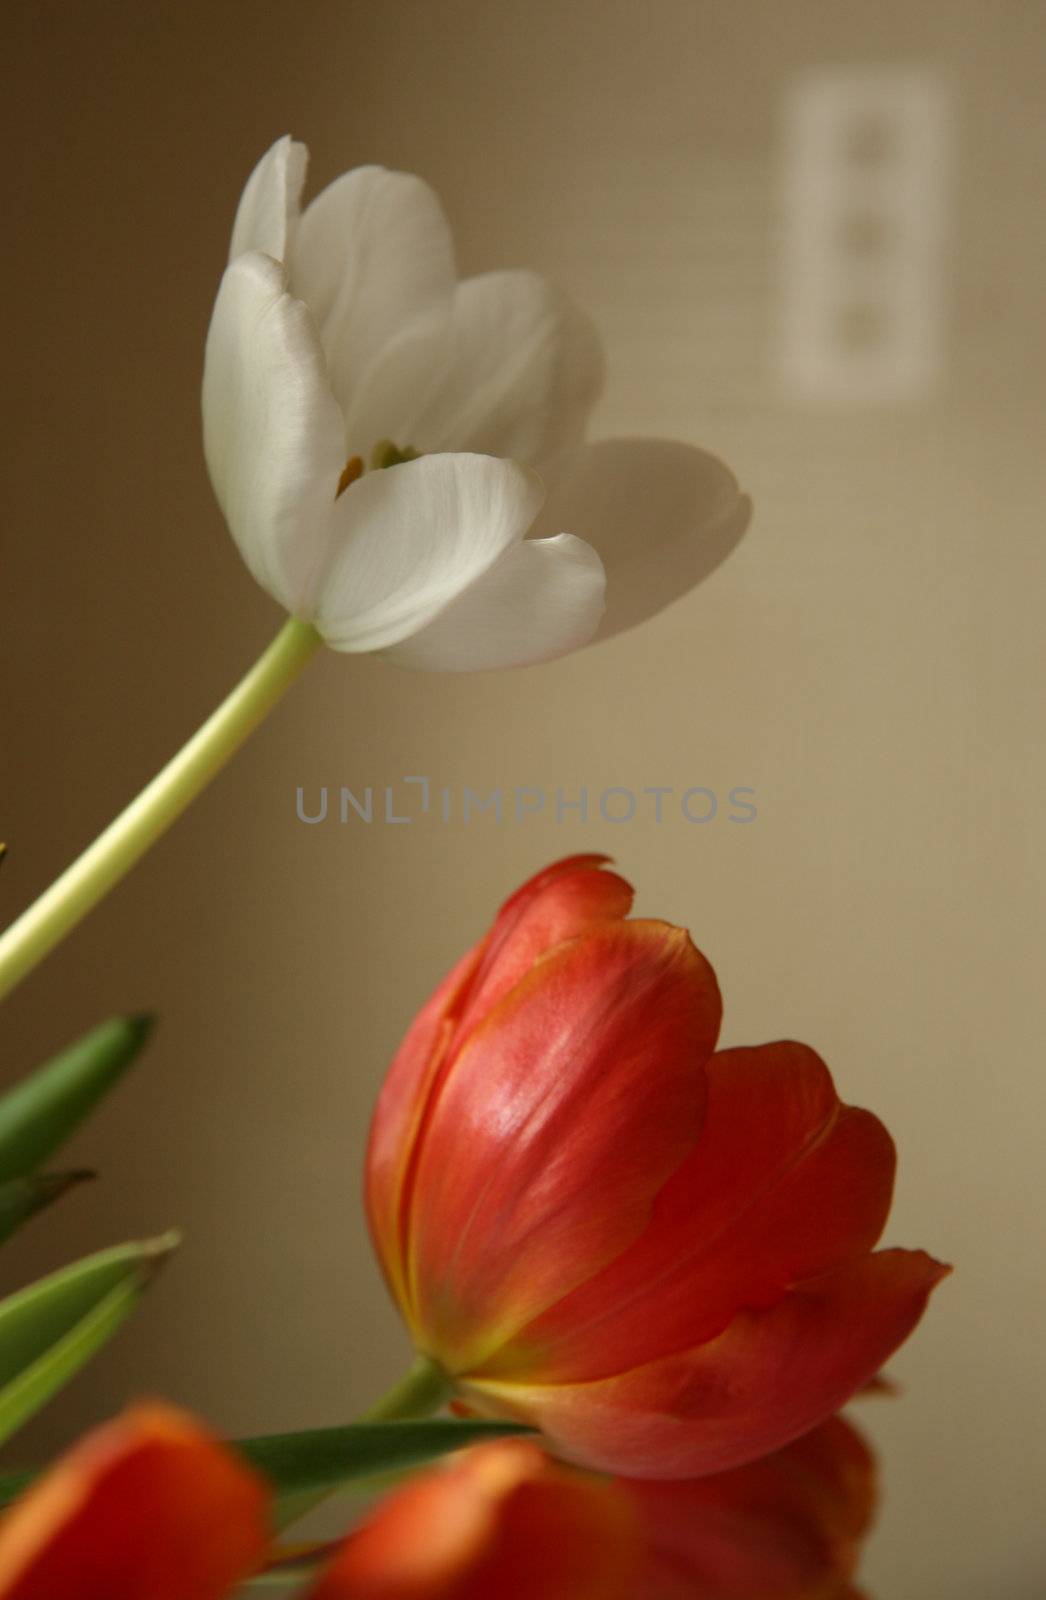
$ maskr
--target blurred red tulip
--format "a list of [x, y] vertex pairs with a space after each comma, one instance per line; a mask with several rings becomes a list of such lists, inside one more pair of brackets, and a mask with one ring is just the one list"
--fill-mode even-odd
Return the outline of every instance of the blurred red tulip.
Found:
[[718, 1475], [684, 1481], [599, 1479], [555, 1463], [530, 1441], [506, 1440], [476, 1448], [425, 1474], [384, 1501], [366, 1524], [347, 1540], [307, 1600], [549, 1600], [859, 1600], [851, 1583], [876, 1502], [875, 1463], [858, 1433], [840, 1418], [833, 1418], [805, 1437], [762, 1461]]
[[538, 1446], [525, 1440], [505, 1440], [470, 1450], [418, 1478], [382, 1503], [369, 1522], [349, 1538], [311, 1592], [307, 1600], [493, 1600], [632, 1600], [640, 1550], [637, 1521], [622, 1490], [609, 1481], [594, 1479], [550, 1462]]
[[945, 1268], [921, 1252], [873, 1251], [888, 1214], [894, 1173], [893, 1141], [874, 1115], [840, 1104], [825, 1064], [806, 1046], [789, 1042], [715, 1052], [722, 1008], [714, 973], [683, 930], [653, 920], [627, 920], [632, 889], [590, 855], [558, 862], [527, 883], [504, 905], [488, 935], [463, 958], [416, 1018], [390, 1070], [373, 1119], [367, 1165], [368, 1218], [384, 1274], [418, 1348], [478, 1411], [520, 1419], [541, 1428], [557, 1453], [591, 1467], [632, 1476], [687, 1477], [722, 1471], [776, 1450], [831, 1415], [912, 1331]]
[[267, 1549], [269, 1492], [261, 1481], [193, 1420], [164, 1405], [141, 1406], [85, 1437], [8, 1512], [0, 1523], [0, 1600], [221, 1600], [257, 1567]]
[[310, 1565], [327, 1563], [306, 1600], [538, 1600], [854, 1600], [850, 1583], [876, 1498], [871, 1454], [851, 1427], [837, 1418], [763, 1461], [716, 1476], [686, 1481], [602, 1479], [554, 1461], [532, 1440], [508, 1439], [471, 1449], [421, 1475], [385, 1499], [365, 1524], [339, 1545], [303, 1547], [298, 1553], [266, 1551], [270, 1492], [238, 1458], [188, 1418], [164, 1406], [141, 1407], [83, 1439], [0, 1523], [0, 1600], [226, 1600], [261, 1564], [292, 1579]]
[[639, 1513], [645, 1544], [642, 1576], [634, 1600], [795, 1600], [860, 1600], [852, 1584], [863, 1541], [871, 1524], [877, 1496], [876, 1471], [872, 1453], [854, 1428], [838, 1416], [769, 1457], [722, 1474], [681, 1481], [631, 1480], [625, 1487]]

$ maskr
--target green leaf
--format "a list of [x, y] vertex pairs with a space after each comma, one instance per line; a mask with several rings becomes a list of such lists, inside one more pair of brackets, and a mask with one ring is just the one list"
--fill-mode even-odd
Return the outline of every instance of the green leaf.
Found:
[[18, 1471], [0, 1476], [0, 1510], [4, 1509], [15, 1501], [35, 1480], [39, 1474], [32, 1471]]
[[272, 1482], [277, 1491], [276, 1526], [284, 1529], [327, 1495], [356, 1480], [410, 1468], [473, 1443], [507, 1435], [533, 1432], [522, 1425], [482, 1420], [439, 1419], [435, 1420], [353, 1424], [345, 1427], [263, 1437], [238, 1443], [241, 1453]]
[[[332, 1540], [312, 1543], [299, 1547], [296, 1553], [283, 1559], [270, 1559], [264, 1569], [254, 1574], [243, 1586], [245, 1590], [270, 1587], [280, 1587], [286, 1590], [288, 1584], [315, 1576], [325, 1563], [335, 1555], [341, 1546], [342, 1540]], [[295, 1594], [302, 1592], [296, 1589]]]
[[[534, 1431], [522, 1425], [484, 1420], [437, 1419], [418, 1422], [365, 1423], [292, 1434], [271, 1435], [235, 1442], [232, 1446], [271, 1481], [277, 1493], [276, 1522], [281, 1529], [300, 1514], [296, 1504], [308, 1497], [312, 1504], [353, 1481], [416, 1466], [469, 1445], [509, 1435], [529, 1434]], [[21, 1473], [0, 1478], [0, 1507], [8, 1504], [29, 1486], [35, 1474]]]
[[175, 1233], [157, 1239], [126, 1244], [92, 1255], [41, 1280], [0, 1302], [0, 1445], [45, 1404], [109, 1340], [133, 1310], [160, 1266], [180, 1241]]
[[0, 1183], [0, 1243], [4, 1242], [26, 1221], [38, 1211], [50, 1205], [73, 1187], [91, 1179], [96, 1175], [87, 1169], [68, 1172], [22, 1176]]
[[0, 1183], [33, 1172], [54, 1153], [79, 1126], [135, 1058], [150, 1033], [154, 1021], [148, 1016], [110, 1018], [60, 1053], [0, 1098]]

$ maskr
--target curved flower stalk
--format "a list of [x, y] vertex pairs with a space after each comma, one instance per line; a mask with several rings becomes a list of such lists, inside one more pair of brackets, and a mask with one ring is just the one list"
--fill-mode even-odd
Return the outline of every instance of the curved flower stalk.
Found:
[[701, 580], [741, 538], [751, 509], [728, 470], [711, 455], [668, 441], [619, 440], [586, 447], [583, 434], [602, 381], [602, 356], [589, 320], [541, 277], [531, 272], [495, 272], [458, 282], [449, 230], [435, 194], [418, 178], [369, 166], [343, 175], [300, 211], [305, 148], [283, 138], [262, 158], [243, 192], [207, 341], [203, 388], [204, 450], [218, 499], [251, 572], [291, 615], [276, 639], [230, 696], [134, 802], [0, 939], [1, 998], [109, 891], [215, 775], [295, 680], [322, 642], [345, 652], [377, 651], [415, 669], [480, 670], [546, 661], [649, 616]]
[[840, 1103], [826, 1065], [805, 1045], [788, 1042], [716, 1051], [722, 1005], [713, 972], [684, 931], [658, 921], [628, 919], [632, 889], [593, 856], [560, 861], [528, 882], [504, 905], [488, 935], [461, 960], [418, 1015], [390, 1069], [373, 1120], [367, 1160], [367, 1215], [384, 1274], [423, 1363], [415, 1381], [432, 1381], [432, 1372], [479, 1413], [531, 1423], [556, 1453], [590, 1467], [630, 1476], [687, 1477], [726, 1470], [773, 1451], [822, 1422], [864, 1384], [913, 1329], [945, 1268], [920, 1251], [874, 1250], [889, 1211], [895, 1162], [892, 1140], [875, 1116]]

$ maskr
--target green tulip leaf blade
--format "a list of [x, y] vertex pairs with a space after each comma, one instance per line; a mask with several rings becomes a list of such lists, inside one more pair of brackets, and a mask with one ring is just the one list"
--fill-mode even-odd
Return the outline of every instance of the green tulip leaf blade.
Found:
[[94, 1178], [95, 1174], [87, 1169], [58, 1173], [30, 1174], [0, 1182], [0, 1243], [6, 1242], [19, 1227], [39, 1211], [51, 1205], [72, 1188]]
[[245, 1590], [270, 1587], [286, 1588], [289, 1583], [314, 1577], [324, 1564], [338, 1552], [342, 1540], [318, 1542], [298, 1548], [294, 1554], [282, 1558], [271, 1559], [266, 1567], [246, 1581]]
[[110, 1339], [135, 1308], [159, 1268], [179, 1242], [176, 1233], [158, 1239], [127, 1244], [94, 1254], [41, 1280], [0, 1302], [0, 1445], [76, 1375], [85, 1364]]
[[153, 1019], [146, 1016], [112, 1018], [85, 1034], [0, 1097], [0, 1184], [33, 1173], [57, 1151], [121, 1077], [138, 1054], [152, 1030]]
[[[533, 1430], [521, 1424], [471, 1419], [439, 1419], [423, 1421], [365, 1423], [236, 1441], [233, 1446], [271, 1482], [276, 1494], [275, 1520], [278, 1528], [285, 1527], [311, 1505], [357, 1480], [416, 1467], [470, 1445], [510, 1435], [531, 1435]], [[22, 1472], [0, 1478], [0, 1508], [10, 1503], [29, 1487], [36, 1474]]]
[[533, 1432], [523, 1425], [484, 1420], [437, 1419], [422, 1421], [367, 1423], [258, 1438], [239, 1443], [240, 1452], [271, 1481], [277, 1492], [276, 1522], [279, 1529], [288, 1526], [321, 1498], [352, 1482], [414, 1467], [471, 1444], [507, 1435]]

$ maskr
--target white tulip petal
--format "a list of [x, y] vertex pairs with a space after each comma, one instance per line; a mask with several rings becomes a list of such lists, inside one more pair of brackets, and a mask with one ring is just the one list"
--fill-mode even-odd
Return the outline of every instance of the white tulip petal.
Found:
[[307, 147], [285, 135], [261, 158], [248, 180], [241, 198], [234, 223], [229, 258], [230, 262], [246, 252], [259, 251], [287, 264], [290, 259], [308, 160]]
[[492, 272], [459, 283], [454, 300], [450, 346], [441, 380], [409, 428], [411, 443], [421, 450], [468, 449], [535, 463], [580, 444], [590, 411], [603, 385], [605, 366], [599, 338], [589, 318], [563, 293], [536, 273], [521, 270]]
[[506, 549], [522, 540], [542, 504], [545, 492], [540, 479], [519, 464], [478, 455], [439, 454], [364, 475], [339, 498], [335, 505], [333, 553], [323, 575], [314, 621], [327, 643], [338, 650], [365, 651], [387, 648], [416, 632], [493, 565]]
[[[368, 385], [373, 391], [385, 349], [409, 328], [420, 327], [426, 334], [408, 361], [415, 397], [419, 384], [431, 381], [435, 352], [448, 324], [455, 280], [453, 242], [439, 200], [430, 187], [416, 177], [370, 165], [340, 176], [308, 205], [300, 222], [292, 279], [293, 291], [308, 303], [320, 330], [335, 393], [345, 411], [352, 450], [365, 455], [374, 441], [369, 411], [377, 404], [364, 398]], [[410, 442], [391, 418], [389, 436], [402, 446]], [[351, 431], [355, 424], [369, 430], [363, 439]], [[403, 381], [397, 370], [394, 389]]]
[[255, 578], [289, 610], [300, 615], [309, 615], [315, 582], [327, 555], [337, 487], [344, 460], [343, 420], [327, 381], [324, 358], [316, 328], [305, 306], [286, 292], [284, 270], [265, 254], [246, 254], [227, 268], [218, 294], [207, 339], [202, 396], [205, 455], [213, 486], [234, 538]]
[[399, 664], [414, 669], [458, 672], [511, 668], [554, 659], [587, 644], [595, 633], [604, 609], [605, 578], [601, 559], [590, 545], [568, 533], [540, 540], [527, 539], [509, 549], [496, 564], [419, 631], [383, 653]]
[[358, 383], [353, 385], [346, 420], [346, 437], [351, 451], [369, 460], [377, 443], [390, 440], [402, 448], [414, 445], [411, 421], [426, 393], [436, 384], [447, 360], [449, 322], [444, 308], [416, 321], [382, 347]]
[[748, 527], [752, 508], [729, 469], [715, 457], [688, 444], [656, 439], [610, 439], [585, 446], [564, 462], [533, 532], [536, 537], [568, 525], [596, 545], [607, 573], [607, 611], [597, 635], [600, 639], [644, 621], [699, 584], [729, 555]]

